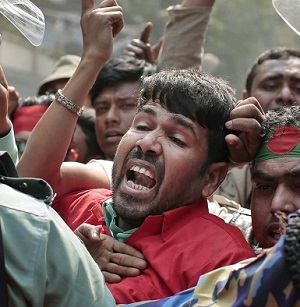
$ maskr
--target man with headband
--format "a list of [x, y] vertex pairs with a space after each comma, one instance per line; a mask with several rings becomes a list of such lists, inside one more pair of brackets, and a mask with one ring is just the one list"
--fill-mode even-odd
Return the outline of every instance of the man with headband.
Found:
[[284, 108], [279, 111], [269, 111], [266, 115], [266, 119], [263, 124], [264, 139], [258, 153], [251, 170], [252, 175], [253, 189], [251, 203], [252, 221], [254, 234], [261, 247], [267, 248], [272, 246], [279, 240], [282, 230], [277, 216], [280, 215], [285, 222], [288, 214], [300, 209], [300, 106], [295, 106], [290, 108]]
[[300, 106], [291, 107], [268, 112], [262, 124], [262, 134], [263, 138], [261, 144], [251, 168], [253, 187], [253, 191], [251, 203], [253, 231], [258, 244], [262, 248], [260, 256], [226, 267], [213, 271], [199, 277], [197, 286], [168, 298], [155, 302], [138, 303], [129, 306], [140, 306], [147, 307], [160, 306], [165, 307], [191, 304], [205, 306], [298, 306], [300, 299], [300, 282], [299, 278], [300, 266], [300, 174]]

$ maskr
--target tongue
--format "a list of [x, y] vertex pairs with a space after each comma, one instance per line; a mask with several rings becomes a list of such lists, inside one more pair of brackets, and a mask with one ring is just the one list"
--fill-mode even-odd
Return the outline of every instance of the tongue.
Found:
[[149, 177], [143, 174], [136, 172], [135, 173], [135, 178], [134, 183], [137, 184], [150, 188], [151, 188], [155, 185], [155, 181]]

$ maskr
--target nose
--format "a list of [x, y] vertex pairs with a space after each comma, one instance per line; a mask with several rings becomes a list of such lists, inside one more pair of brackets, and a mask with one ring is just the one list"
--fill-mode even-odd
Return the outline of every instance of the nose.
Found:
[[159, 155], [162, 151], [162, 145], [160, 141], [162, 134], [155, 130], [153, 130], [144, 135], [143, 137], [136, 142], [136, 146], [140, 148], [144, 153], [149, 153], [155, 155]]
[[270, 210], [272, 214], [276, 213], [276, 211], [280, 211], [285, 213], [287, 214], [295, 212], [297, 209], [296, 203], [294, 200], [294, 194], [292, 190], [287, 187], [283, 185], [278, 185], [274, 194], [271, 205]]
[[282, 105], [283, 106], [290, 106], [294, 104], [295, 102], [295, 97], [293, 92], [289, 85], [284, 85], [281, 89], [276, 99], [278, 104]]
[[118, 107], [114, 105], [111, 105], [106, 115], [105, 121], [107, 122], [105, 123], [115, 123], [119, 122], [120, 118], [120, 111]]

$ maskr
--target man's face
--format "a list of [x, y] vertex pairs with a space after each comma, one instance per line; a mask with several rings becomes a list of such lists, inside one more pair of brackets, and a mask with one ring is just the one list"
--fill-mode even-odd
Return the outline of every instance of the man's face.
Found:
[[42, 94], [48, 93], [50, 94], [54, 94], [56, 93], [58, 89], [62, 89], [65, 86], [69, 79], [65, 78], [66, 79], [61, 79], [52, 81], [47, 84], [47, 86]]
[[122, 137], [130, 127], [137, 110], [137, 99], [140, 88], [140, 81], [126, 81], [105, 89], [98, 95], [94, 102], [94, 106], [96, 113], [96, 125], [95, 125], [97, 140], [99, 145], [107, 159], [113, 160], [117, 147]]
[[300, 105], [300, 58], [291, 58], [286, 60], [267, 60], [261, 64], [258, 68], [251, 87], [251, 96], [254, 96], [260, 103], [264, 111], [277, 109], [283, 106]]
[[130, 225], [140, 225], [147, 216], [160, 214], [166, 211], [191, 203], [200, 198], [205, 175], [200, 175], [206, 160], [208, 147], [205, 129], [188, 118], [178, 114], [171, 113], [158, 104], [154, 103], [148, 103], [136, 114], [131, 127], [121, 140], [114, 160], [113, 177], [114, 207], [123, 222], [124, 229]]
[[275, 215], [278, 210], [286, 214], [292, 213], [300, 208], [300, 158], [276, 158], [260, 162], [254, 166], [252, 178], [253, 184], [253, 190], [251, 203], [252, 221], [254, 233], [261, 247], [266, 248], [274, 246], [279, 239], [281, 232], [279, 222]]

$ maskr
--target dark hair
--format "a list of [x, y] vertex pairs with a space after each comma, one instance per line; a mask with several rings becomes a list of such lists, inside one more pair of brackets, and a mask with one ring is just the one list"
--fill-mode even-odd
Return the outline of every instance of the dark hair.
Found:
[[[282, 107], [279, 109], [273, 110], [269, 110], [265, 115], [265, 117], [261, 125], [261, 135], [264, 139], [265, 136], [269, 137], [276, 129], [282, 126], [295, 125], [299, 126], [300, 128], [300, 107], [299, 105], [297, 106], [286, 107]], [[250, 169], [251, 173], [253, 172], [256, 161], [254, 160], [248, 165], [250, 165]]]
[[300, 52], [299, 50], [286, 47], [274, 47], [260, 54], [252, 65], [248, 70], [246, 80], [246, 85], [245, 85], [247, 92], [250, 97], [251, 94], [251, 89], [258, 67], [267, 60], [285, 60], [294, 57], [300, 58]]
[[88, 147], [88, 151], [89, 155], [88, 159], [89, 161], [91, 156], [91, 158], [98, 157], [104, 157], [104, 155], [98, 144], [95, 131], [95, 122], [96, 118], [95, 114], [95, 110], [91, 108], [85, 108], [81, 116], [79, 117], [78, 118], [77, 123], [81, 128], [84, 133], [86, 138], [86, 142]]
[[268, 135], [273, 132], [279, 127], [288, 125], [295, 124], [300, 127], [300, 106], [293, 106], [291, 107], [283, 107], [277, 110], [271, 110], [266, 113], [264, 121], [262, 123], [262, 131], [261, 135], [263, 136]]
[[207, 166], [214, 162], [228, 161], [228, 149], [225, 140], [225, 136], [228, 132], [224, 125], [227, 120], [235, 102], [234, 91], [225, 80], [213, 76], [199, 69], [190, 68], [192, 69], [172, 70], [163, 70], [149, 77], [143, 78], [142, 88], [139, 99], [138, 108], [144, 105], [150, 100], [160, 103], [164, 107], [171, 112], [181, 114], [196, 122], [203, 127], [208, 129], [207, 137], [208, 143], [208, 155]]
[[96, 80], [90, 92], [91, 101], [94, 106], [94, 101], [101, 92], [105, 88], [113, 86], [125, 81], [136, 81], [140, 80], [142, 76], [152, 75], [151, 74], [157, 71], [157, 67], [143, 60], [140, 60], [134, 57], [127, 57], [125, 56], [117, 58], [113, 58], [106, 63], [98, 75]]
[[39, 105], [45, 105], [49, 106], [55, 99], [55, 96], [56, 95], [47, 93], [48, 94], [37, 96], [30, 96], [25, 98], [21, 98], [19, 103], [20, 107], [26, 106]]

